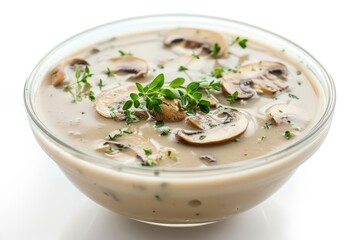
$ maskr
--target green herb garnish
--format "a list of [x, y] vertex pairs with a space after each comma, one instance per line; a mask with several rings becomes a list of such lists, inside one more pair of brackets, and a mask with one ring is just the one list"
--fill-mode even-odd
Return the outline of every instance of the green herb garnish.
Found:
[[221, 78], [223, 76], [224, 68], [220, 67], [219, 68], [215, 68], [211, 73], [211, 76], [213, 76], [217, 78]]
[[164, 127], [160, 129], [162, 130], [161, 131], [160, 135], [162, 136], [166, 136], [170, 134], [171, 130], [170, 128]]
[[264, 129], [270, 129], [270, 128], [272, 124], [267, 122], [265, 122], [264, 127]]
[[206, 138], [206, 135], [200, 135], [199, 138], [199, 140], [202, 140]]
[[[88, 81], [88, 77], [89, 79], [93, 75], [87, 65], [82, 73], [80, 69], [77, 65], [75, 72], [76, 82], [66, 85], [64, 89], [69, 92], [73, 97], [75, 102], [80, 102], [84, 98], [82, 97], [91, 95], [93, 97], [89, 97], [90, 101], [94, 96], [93, 92], [90, 91], [91, 85]], [[74, 86], [75, 88], [75, 93], [73, 90]]]
[[164, 122], [162, 121], [156, 121], [155, 126], [157, 128], [163, 127], [164, 126]]
[[238, 35], [233, 42], [232, 44], [233, 44], [237, 43], [241, 48], [245, 49], [247, 46], [248, 39], [245, 38], [241, 39]]
[[298, 100], [300, 98], [295, 95], [290, 93], [289, 93], [288, 92], [288, 97], [294, 99]]
[[227, 96], [226, 99], [229, 103], [233, 103], [238, 97], [238, 91], [236, 91], [232, 94]]
[[106, 74], [109, 78], [110, 77], [114, 76], [114, 72], [112, 71], [107, 67]]
[[192, 53], [192, 55], [191, 56], [195, 59], [200, 59], [200, 55], [196, 53]]
[[144, 150], [144, 154], [147, 156], [152, 154], [152, 149], [142, 149]]
[[221, 48], [220, 47], [218, 43], [214, 43], [213, 47], [212, 45], [212, 50], [211, 55], [215, 56], [216, 55], [218, 54]]
[[118, 50], [119, 54], [122, 56], [128, 55], [132, 55], [132, 53], [130, 52], [126, 52], [122, 50]]
[[[185, 79], [181, 78], [177, 78], [171, 81], [169, 84], [165, 85], [164, 74], [160, 74], [155, 77], [153, 81], [148, 84], [144, 86], [139, 83], [135, 83], [138, 91], [137, 93], [130, 93], [130, 98], [132, 99], [127, 100], [123, 106], [123, 110], [127, 111], [133, 106], [136, 108], [141, 108], [147, 111], [153, 111], [157, 112], [161, 114], [162, 110], [160, 106], [162, 104], [168, 104], [161, 99], [178, 99], [179, 101], [178, 107], [183, 110], [185, 110], [189, 113], [193, 113], [197, 109], [203, 112], [208, 113], [210, 110], [210, 102], [206, 100], [202, 99], [202, 93], [197, 90], [201, 87], [199, 82], [192, 82], [185, 87], [183, 84], [185, 83]], [[217, 88], [215, 83], [210, 84], [210, 88]]]
[[100, 79], [98, 85], [101, 92], [102, 90], [102, 89], [105, 85], [104, 86], [103, 81], [104, 80]]
[[295, 136], [296, 135], [292, 132], [288, 130], [287, 129], [284, 133], [284, 137], [288, 140]]
[[180, 66], [178, 69], [179, 73], [180, 72], [188, 70], [188, 68], [184, 66]]

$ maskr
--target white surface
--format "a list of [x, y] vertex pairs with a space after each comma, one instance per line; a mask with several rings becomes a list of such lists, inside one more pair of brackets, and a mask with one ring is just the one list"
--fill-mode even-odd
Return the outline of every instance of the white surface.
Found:
[[[359, 227], [360, 203], [359, 190], [360, 174], [359, 139], [359, 67], [360, 41], [358, 24], [360, 20], [358, 10], [353, 1], [311, 1], [237, 1], [185, 1], [132, 1], [99, 1], [95, 4], [90, 1], [1, 1], [0, 6], [0, 67], [1, 71], [0, 104], [1, 163], [0, 168], [0, 240], [21, 239], [37, 240], [98, 239], [158, 239], [208, 239], [292, 240], [315, 239], [360, 239]], [[259, 26], [277, 33], [299, 44], [313, 54], [333, 76], [337, 87], [338, 99], [333, 125], [326, 141], [316, 154], [302, 166], [287, 184], [271, 198], [257, 207], [241, 215], [217, 224], [192, 229], [173, 229], [156, 227], [134, 222], [114, 214], [95, 204], [78, 191], [64, 176], [54, 162], [45, 155], [32, 137], [23, 106], [22, 89], [26, 78], [39, 60], [47, 51], [61, 41], [85, 29], [119, 19], [139, 15], [170, 12], [195, 13], [227, 17]]]

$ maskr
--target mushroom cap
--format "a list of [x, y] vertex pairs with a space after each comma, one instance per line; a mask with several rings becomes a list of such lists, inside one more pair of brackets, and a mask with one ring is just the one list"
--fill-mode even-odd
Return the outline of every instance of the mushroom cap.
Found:
[[[157, 159], [158, 151], [154, 144], [148, 139], [140, 135], [136, 134], [126, 134], [122, 136], [113, 141], [106, 141], [104, 145], [109, 145], [122, 146], [127, 148], [129, 150], [120, 151], [125, 153], [130, 150], [134, 152], [136, 154], [137, 158], [141, 160], [143, 164], [147, 159], [156, 161], [155, 160]], [[151, 154], [146, 155], [144, 150], [151, 150]], [[114, 152], [111, 154], [115, 154], [118, 152]]]
[[125, 55], [114, 58], [110, 58], [110, 66], [108, 66], [111, 71], [116, 73], [117, 72], [121, 72], [130, 73], [132, 78], [138, 78], [136, 77], [146, 76], [147, 73], [149, 69], [149, 67], [148, 63], [144, 59], [131, 55]]
[[185, 48], [201, 48], [210, 53], [215, 43], [217, 43], [220, 48], [219, 52], [213, 57], [223, 57], [227, 55], [228, 49], [227, 43], [224, 37], [220, 34], [216, 32], [208, 30], [201, 29], [183, 28], [179, 28], [170, 31], [166, 33], [164, 40], [164, 45], [169, 46], [176, 42], [182, 42]]
[[65, 79], [66, 78], [65, 73], [65, 67], [68, 65], [73, 69], [75, 70], [76, 66], [85, 66], [90, 64], [86, 61], [87, 60], [80, 58], [76, 57], [74, 58], [69, 58], [61, 62], [57, 65], [54, 68], [51, 72], [51, 77], [50, 75], [51, 81], [53, 86], [57, 86], [61, 84]]
[[51, 72], [51, 82], [53, 86], [57, 86], [61, 84], [65, 79], [64, 64], [65, 63], [59, 63]]
[[95, 103], [94, 101], [96, 111], [102, 116], [106, 118], [113, 118], [112, 115], [115, 114], [117, 118], [121, 118], [125, 117], [123, 112], [122, 107], [125, 102], [130, 99], [130, 93], [133, 92], [137, 92], [137, 90], [136, 86], [132, 85], [125, 85], [127, 86], [122, 85], [108, 90], [102, 91], [95, 99]]
[[[236, 110], [232, 109], [226, 109], [214, 114], [217, 116], [210, 116], [207, 114], [203, 114], [195, 116], [191, 116], [187, 118], [187, 123], [201, 130], [178, 130], [177, 136], [181, 139], [190, 144], [197, 145], [204, 145], [220, 143], [229, 141], [239, 136], [245, 132], [248, 126], [249, 121], [246, 116], [242, 113]], [[214, 118], [219, 116], [224, 118]]]
[[163, 113], [159, 113], [154, 111], [152, 114], [156, 120], [160, 121], [169, 122], [175, 122], [182, 121], [187, 115], [186, 116], [186, 111], [180, 110], [178, 106], [179, 101], [175, 99], [167, 99], [165, 98], [161, 100], [165, 103], [160, 104], [160, 108], [162, 109]]
[[284, 123], [289, 124], [290, 124], [296, 129], [301, 130], [305, 128], [306, 123], [310, 121], [310, 119], [306, 112], [299, 108], [293, 105], [282, 103], [278, 104], [276, 104], [270, 107], [266, 110], [266, 117], [277, 125], [284, 124]]
[[222, 81], [222, 86], [225, 92], [230, 95], [238, 91], [238, 99], [245, 99], [250, 98], [257, 93], [264, 93], [262, 92], [272, 93], [272, 94], [285, 89], [289, 86], [284, 82], [288, 73], [287, 67], [283, 64], [278, 62], [266, 61], [260, 61], [260, 62], [248, 64], [243, 66], [241, 66], [237, 69], [237, 73], [228, 72], [223, 76]]

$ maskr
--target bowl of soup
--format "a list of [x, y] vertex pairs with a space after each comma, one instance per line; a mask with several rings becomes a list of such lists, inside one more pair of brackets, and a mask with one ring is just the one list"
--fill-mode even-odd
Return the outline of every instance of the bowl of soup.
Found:
[[331, 77], [316, 59], [299, 46], [280, 36], [260, 28], [230, 20], [204, 16], [184, 15], [160, 15], [133, 18], [106, 24], [80, 33], [63, 42], [50, 51], [39, 63], [26, 81], [24, 95], [29, 122], [35, 137], [42, 148], [57, 164], [74, 185], [89, 198], [108, 209], [129, 218], [148, 223], [166, 226], [194, 226], [216, 222], [245, 211], [264, 201], [283, 185], [296, 169], [320, 147], [329, 130], [335, 106], [335, 88]]

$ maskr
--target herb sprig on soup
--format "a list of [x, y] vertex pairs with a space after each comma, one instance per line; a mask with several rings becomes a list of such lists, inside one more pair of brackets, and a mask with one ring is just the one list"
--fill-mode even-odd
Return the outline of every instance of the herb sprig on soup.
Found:
[[284, 148], [308, 129], [317, 110], [317, 96], [310, 79], [301, 71], [302, 65], [286, 57], [286, 51], [270, 48], [243, 36], [236, 36], [204, 29], [178, 28], [117, 37], [84, 49], [61, 61], [45, 77], [37, 96], [37, 103], [40, 115], [46, 122], [49, 129], [57, 133], [59, 138], [86, 152], [132, 165], [184, 167], [206, 167], [235, 162], [268, 154], [280, 148]]

